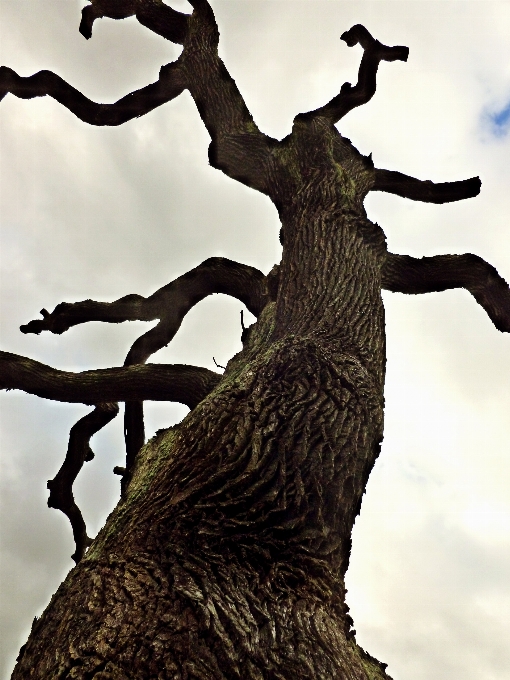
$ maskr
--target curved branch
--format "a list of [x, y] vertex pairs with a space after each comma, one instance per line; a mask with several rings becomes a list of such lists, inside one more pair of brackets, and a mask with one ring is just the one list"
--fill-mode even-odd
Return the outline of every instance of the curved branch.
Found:
[[481, 180], [477, 177], [459, 181], [443, 183], [434, 183], [429, 180], [422, 181], [398, 172], [394, 171], [375, 169], [375, 182], [370, 191], [382, 191], [413, 200], [439, 204], [461, 200], [477, 196], [480, 192], [481, 186]]
[[221, 376], [205, 368], [177, 364], [173, 365], [159, 364], [142, 365], [86, 371], [78, 373], [58, 370], [28, 358], [6, 352], [0, 352], [0, 389], [17, 389], [45, 398], [58, 401], [74, 403], [95, 404], [106, 402], [148, 400], [165, 400], [183, 403], [192, 409], [214, 389], [220, 380]]
[[358, 24], [342, 34], [341, 39], [350, 47], [360, 44], [364, 50], [359, 69], [357, 85], [353, 86], [347, 82], [342, 85], [340, 93], [324, 106], [314, 111], [300, 115], [307, 118], [318, 117], [325, 117], [330, 119], [332, 123], [336, 123], [353, 109], [368, 102], [376, 92], [376, 74], [381, 61], [407, 61], [409, 50], [406, 46], [395, 46], [391, 47], [384, 45], [374, 38], [364, 26]]
[[94, 455], [89, 445], [90, 438], [116, 416], [119, 410], [117, 403], [99, 403], [92, 412], [80, 419], [71, 429], [66, 457], [60, 469], [54, 479], [47, 482], [47, 486], [50, 491], [48, 506], [62, 511], [69, 518], [72, 528], [77, 551], [71, 556], [77, 564], [85, 553], [86, 548], [91, 544], [91, 540], [87, 535], [85, 523], [80, 510], [75, 501], [72, 490], [73, 484], [85, 461], [93, 460]]
[[[90, 300], [71, 304], [61, 302], [50, 315], [45, 309], [41, 311], [42, 319], [32, 321], [21, 327], [21, 332], [37, 334], [44, 330], [59, 334], [73, 326], [90, 321], [117, 323], [128, 320], [149, 320], [160, 319], [160, 323], [136, 340], [125, 359], [124, 366], [130, 366], [145, 363], [151, 355], [169, 343], [178, 331], [184, 317], [193, 306], [210, 294], [223, 293], [239, 299], [257, 317], [269, 300], [266, 288], [266, 278], [258, 269], [216, 256], [205, 261], [197, 267], [163, 287], [147, 298], [137, 295], [128, 295], [112, 303], [95, 302]], [[143, 406], [142, 401], [128, 399], [125, 404], [124, 429], [126, 448], [126, 474], [123, 479], [122, 488], [127, 486], [129, 473], [136, 455], [145, 441]]]
[[[269, 300], [266, 290], [264, 275], [257, 269], [240, 264], [224, 258], [210, 258], [194, 269], [163, 288], [148, 299], [148, 307], [158, 307], [160, 311], [160, 323], [136, 340], [129, 352], [124, 363], [125, 366], [145, 363], [151, 355], [169, 343], [177, 332], [184, 317], [195, 304], [212, 293], [224, 293], [240, 299], [254, 315], [258, 316]], [[136, 455], [145, 442], [144, 414], [143, 401], [127, 401], [125, 405], [124, 424], [124, 434], [126, 450], [126, 472], [122, 481], [122, 491], [126, 489], [130, 478], [130, 474]], [[140, 300], [133, 300], [134, 306], [140, 306]]]
[[464, 288], [470, 292], [478, 303], [482, 306], [498, 330], [504, 332], [510, 332], [510, 289], [508, 284], [498, 273], [494, 267], [481, 258], [473, 254], [453, 255], [441, 255], [419, 259], [404, 255], [397, 255], [389, 253], [382, 271], [382, 287], [393, 292], [399, 292], [407, 294], [417, 294], [440, 291], [456, 288]]
[[187, 36], [188, 30], [189, 15], [177, 11], [165, 4], [160, 0], [155, 2], [139, 2], [136, 11], [136, 17], [140, 23], [153, 32], [177, 44], [183, 44]]
[[99, 126], [116, 126], [147, 113], [178, 96], [187, 86], [178, 62], [174, 62], [163, 66], [160, 70], [158, 81], [129, 94], [112, 104], [100, 104], [92, 101], [53, 72], [44, 70], [28, 77], [22, 77], [8, 67], [0, 67], [0, 101], [8, 92], [20, 98], [27, 99], [49, 95], [83, 121], [89, 124]]
[[212, 9], [206, 0], [197, 0], [191, 3], [194, 8], [193, 15], [180, 14], [159, 0], [92, 0], [92, 4], [84, 9], [80, 30], [88, 38], [91, 34], [93, 21], [100, 16], [121, 19], [135, 14], [141, 24], [175, 42], [182, 43], [184, 48], [178, 61], [161, 67], [159, 81], [124, 97], [114, 104], [98, 104], [90, 100], [54, 73], [45, 70], [24, 79], [7, 67], [0, 67], [0, 100], [9, 92], [18, 97], [27, 98], [50, 95], [84, 122], [94, 125], [118, 125], [146, 113], [178, 96], [184, 89], [188, 89], [211, 138], [209, 159], [212, 166], [222, 171], [230, 177], [265, 194], [269, 193], [269, 170], [273, 162], [271, 151], [276, 141], [261, 133], [254, 121], [235, 83], [218, 55], [219, 33]]
[[87, 39], [91, 38], [93, 24], [96, 19], [107, 16], [107, 17], [120, 20], [134, 15], [136, 10], [137, 0], [88, 0], [92, 3], [82, 9], [82, 18], [79, 28], [79, 32]]
[[80, 33], [87, 39], [91, 38], [93, 24], [96, 19], [104, 17], [115, 19], [123, 19], [135, 15], [140, 23], [159, 35], [175, 43], [182, 44], [187, 34], [188, 16], [173, 9], [159, 0], [150, 2], [134, 0], [89, 0], [92, 4], [82, 9], [82, 17], [79, 29]]
[[245, 304], [249, 311], [258, 317], [269, 300], [266, 290], [264, 274], [255, 268], [220, 257], [214, 257], [206, 260], [196, 267], [158, 290], [147, 298], [134, 294], [125, 296], [111, 303], [88, 300], [74, 303], [59, 303], [51, 314], [41, 309], [43, 317], [20, 327], [21, 332], [38, 334], [43, 331], [61, 334], [73, 326], [91, 321], [100, 321], [110, 323], [119, 323], [130, 320], [150, 321], [161, 318], [161, 323], [136, 341], [125, 364], [142, 363], [157, 350], [167, 345], [177, 331], [184, 317], [194, 305], [209, 295], [219, 293], [235, 297]]

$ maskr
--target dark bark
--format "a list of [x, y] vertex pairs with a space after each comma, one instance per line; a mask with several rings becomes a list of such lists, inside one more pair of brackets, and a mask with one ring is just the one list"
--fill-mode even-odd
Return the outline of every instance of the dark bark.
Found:
[[[138, 402], [127, 412], [134, 437], [131, 466], [121, 501], [77, 567], [68, 575], [22, 649], [13, 678], [148, 679], [254, 679], [384, 680], [386, 668], [356, 645], [345, 600], [344, 576], [349, 562], [352, 529], [382, 439], [385, 342], [381, 288], [417, 293], [462, 285], [472, 292], [501, 330], [509, 330], [508, 287], [491, 267], [475, 256], [444, 256], [420, 260], [388, 254], [383, 230], [368, 220], [362, 203], [370, 190], [390, 191], [415, 200], [443, 202], [477, 195], [480, 185], [477, 179], [437, 185], [376, 168], [333, 125], [339, 118], [374, 95], [379, 61], [406, 60], [408, 48], [383, 46], [358, 24], [341, 37], [351, 46], [360, 43], [364, 50], [356, 86], [344, 86], [337, 97], [317, 111], [296, 116], [291, 134], [280, 143], [261, 134], [218, 54], [218, 30], [207, 0], [193, 0], [190, 17], [169, 12], [159, 0], [95, 0], [85, 13], [81, 32], [90, 34], [93, 18], [133, 15], [154, 31], [184, 45], [178, 62], [162, 69], [159, 83], [139, 91], [128, 115], [144, 115], [157, 99], [187, 88], [211, 137], [210, 162], [229, 176], [268, 195], [280, 212], [283, 254], [281, 263], [265, 279], [256, 270], [222, 262], [221, 290], [210, 286], [206, 263], [146, 299], [132, 295], [110, 304], [87, 301], [59, 307], [23, 328], [24, 332], [60, 331], [93, 318], [115, 323], [129, 318], [160, 319], [159, 325], [135, 343], [125, 363], [140, 364], [174, 335], [185, 312], [208, 292], [226, 292], [239, 298], [259, 317], [254, 327], [243, 330], [243, 351], [230, 361], [222, 377], [198, 368], [135, 365], [79, 374], [61, 372], [6, 352], [0, 364], [0, 387], [22, 389], [51, 398], [94, 403], [121, 400]], [[118, 102], [107, 115], [54, 76], [22, 79], [5, 69], [0, 75], [3, 88], [21, 97], [47, 93], [93, 124], [127, 114]], [[140, 451], [140, 400], [161, 398], [181, 400], [193, 409], [180, 425], [160, 433]], [[85, 456], [73, 458], [73, 471]]]
[[85, 553], [86, 548], [91, 544], [92, 540], [87, 534], [86, 527], [82, 514], [75, 501], [72, 491], [72, 486], [84, 463], [93, 459], [94, 455], [89, 444], [91, 437], [115, 417], [118, 412], [118, 403], [101, 403], [96, 405], [94, 410], [79, 420], [71, 429], [66, 457], [62, 466], [54, 479], [47, 482], [47, 486], [50, 491], [48, 506], [62, 511], [69, 519], [72, 527], [76, 550], [71, 559], [78, 563]]
[[0, 389], [18, 389], [44, 398], [65, 402], [91, 404], [132, 400], [176, 401], [193, 408], [208, 394], [218, 382], [221, 376], [207, 369], [185, 365], [153, 364], [94, 370], [77, 373], [57, 370], [31, 359], [6, 352], [0, 352]]
[[365, 27], [358, 24], [342, 34], [341, 39], [350, 47], [360, 44], [364, 51], [360, 64], [357, 84], [353, 87], [349, 82], [344, 83], [338, 95], [322, 108], [304, 115], [308, 117], [318, 116], [326, 117], [333, 123], [337, 122], [353, 109], [368, 102], [376, 92], [376, 74], [381, 61], [407, 61], [409, 49], [403, 46], [388, 47], [373, 38]]
[[478, 177], [460, 181], [444, 183], [434, 183], [429, 180], [421, 181], [398, 172], [385, 170], [375, 170], [375, 180], [371, 190], [395, 194], [413, 200], [439, 204], [461, 200], [477, 196], [480, 192], [481, 182]]
[[441, 255], [419, 259], [404, 255], [388, 254], [382, 273], [382, 287], [388, 290], [408, 294], [418, 294], [442, 291], [455, 288], [466, 288], [483, 308], [497, 329], [502, 332], [510, 332], [510, 289], [508, 283], [500, 276], [495, 268], [478, 256], [472, 254], [456, 255]]

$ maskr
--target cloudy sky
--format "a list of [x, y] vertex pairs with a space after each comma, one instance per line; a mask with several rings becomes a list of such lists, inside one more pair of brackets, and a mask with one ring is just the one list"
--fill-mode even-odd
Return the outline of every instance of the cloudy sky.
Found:
[[[355, 529], [348, 595], [360, 644], [388, 665], [394, 680], [507, 680], [510, 663], [510, 336], [499, 333], [466, 291], [452, 291], [418, 297], [384, 294], [387, 316], [388, 356], [386, 431], [382, 454], [374, 470]], [[142, 323], [80, 326], [62, 335], [24, 336], [17, 328], [62, 301], [112, 300], [129, 293], [148, 294], [212, 255], [220, 255], [268, 270], [280, 257], [277, 213], [268, 200], [207, 166], [208, 136], [187, 94], [159, 109], [118, 129], [90, 128], [49, 98], [25, 101], [7, 95], [0, 107], [1, 348], [71, 371], [121, 365], [130, 345], [147, 327]], [[349, 114], [340, 127], [364, 155], [372, 152], [376, 166], [442, 182], [479, 175], [484, 183], [479, 198], [443, 206], [426, 205], [387, 195], [369, 195], [367, 213], [385, 229], [391, 251], [416, 255], [474, 252], [491, 262], [506, 279], [510, 279], [510, 2], [359, 0], [213, 0], [221, 34], [221, 53], [262, 130], [279, 139], [289, 132], [294, 115], [326, 103], [346, 80], [355, 82], [362, 49], [346, 47], [338, 37], [355, 23], [363, 23], [382, 43], [409, 45], [409, 61], [381, 65], [376, 96], [368, 105]], [[89, 409], [11, 392], [1, 394], [1, 679], [7, 678], [32, 622], [72, 566], [73, 538], [67, 518], [46, 506], [46, 481], [55, 475], [65, 454], [69, 429]], [[0, 0], [1, 62], [23, 75], [50, 68], [95, 101], [110, 102], [157, 79], [159, 67], [177, 57], [178, 49], [132, 21], [97, 21], [90, 42], [77, 33], [82, 3], [71, 0]], [[213, 356], [222, 365], [240, 348], [239, 302], [217, 296], [192, 310], [171, 346], [154, 356], [153, 361], [191, 363], [214, 369]], [[83, 471], [74, 489], [93, 536], [119, 497], [119, 480], [110, 471], [123, 460], [121, 417], [92, 440], [96, 457]], [[182, 418], [187, 408], [158, 403], [146, 408], [149, 434]]]

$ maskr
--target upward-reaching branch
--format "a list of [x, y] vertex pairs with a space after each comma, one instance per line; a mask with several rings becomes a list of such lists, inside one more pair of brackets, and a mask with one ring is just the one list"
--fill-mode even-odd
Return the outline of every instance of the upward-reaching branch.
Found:
[[409, 50], [406, 46], [387, 47], [374, 38], [364, 26], [358, 24], [342, 34], [341, 39], [350, 47], [360, 44], [364, 50], [359, 69], [357, 85], [353, 86], [347, 82], [342, 85], [340, 93], [327, 104], [319, 109], [302, 115], [308, 118], [319, 117], [326, 117], [333, 123], [337, 122], [353, 109], [368, 102], [376, 92], [376, 74], [381, 61], [407, 61]]

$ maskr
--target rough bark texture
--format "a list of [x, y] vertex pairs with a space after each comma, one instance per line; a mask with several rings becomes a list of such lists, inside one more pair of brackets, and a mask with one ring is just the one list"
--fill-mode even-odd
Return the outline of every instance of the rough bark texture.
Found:
[[[510, 330], [510, 290], [494, 269], [475, 256], [414, 259], [387, 253], [384, 233], [366, 217], [362, 201], [370, 190], [388, 191], [412, 199], [439, 203], [475, 196], [481, 187], [478, 179], [437, 185], [376, 168], [333, 126], [341, 117], [373, 96], [379, 62], [407, 59], [407, 48], [383, 46], [360, 25], [341, 36], [349, 46], [360, 43], [364, 50], [357, 85], [344, 84], [338, 96], [322, 108], [296, 117], [291, 135], [279, 142], [260, 133], [217, 52], [218, 30], [206, 0], [193, 0], [193, 15], [180, 15], [156, 0], [95, 0], [84, 12], [80, 31], [89, 38], [95, 18], [133, 16], [157, 33], [184, 45], [178, 61], [161, 69], [160, 81], [104, 109], [46, 71], [24, 80], [6, 68], [0, 74], [0, 87], [21, 97], [49, 94], [91, 124], [115, 124], [144, 113], [188, 88], [211, 137], [210, 163], [230, 176], [268, 195], [277, 207], [282, 223], [283, 260], [267, 277], [236, 264], [215, 263], [216, 271], [231, 268], [227, 286], [204, 269], [182, 277], [145, 300], [133, 294], [109, 305], [88, 301], [60, 307], [22, 328], [23, 332], [60, 331], [94, 318], [116, 323], [131, 318], [160, 318], [160, 325], [135, 344], [123, 368], [66, 375], [7, 353], [0, 364], [0, 386], [20, 388], [53, 398], [94, 403], [164, 398], [180, 400], [191, 390], [191, 412], [180, 425], [160, 433], [139, 451], [134, 444], [122, 499], [97, 538], [59, 589], [21, 651], [13, 678], [105, 680], [252, 679], [384, 680], [386, 668], [356, 645], [345, 599], [344, 577], [349, 561], [352, 528], [382, 439], [385, 342], [381, 288], [414, 294], [464, 285], [488, 312], [500, 330]], [[259, 318], [243, 335], [244, 350], [230, 361], [222, 377], [197, 368], [137, 366], [172, 337], [188, 308], [211, 292], [226, 292], [243, 300]], [[73, 469], [86, 458], [82, 442]], [[131, 427], [140, 435], [140, 413]]]

